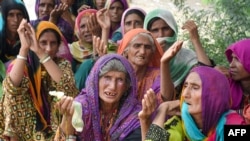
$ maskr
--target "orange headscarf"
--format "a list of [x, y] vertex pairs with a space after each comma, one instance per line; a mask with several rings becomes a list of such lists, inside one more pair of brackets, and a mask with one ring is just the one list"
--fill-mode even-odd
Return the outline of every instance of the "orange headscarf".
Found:
[[137, 28], [132, 30], [131, 30], [125, 34], [123, 38], [117, 51], [118, 54], [123, 54], [124, 51], [128, 46], [130, 42], [137, 34], [142, 33], [146, 33], [150, 35], [153, 39], [154, 40], [155, 48], [156, 48], [152, 58], [149, 64], [150, 67], [160, 67], [160, 60], [163, 54], [163, 51], [160, 45], [152, 35], [150, 32], [141, 28]]

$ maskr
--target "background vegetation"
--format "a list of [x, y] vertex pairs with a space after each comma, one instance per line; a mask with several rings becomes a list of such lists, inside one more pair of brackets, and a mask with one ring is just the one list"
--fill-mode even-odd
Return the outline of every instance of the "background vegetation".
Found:
[[[195, 10], [185, 5], [185, 0], [172, 0], [178, 8], [178, 9], [182, 15], [180, 19], [176, 19], [178, 23], [182, 23], [189, 19], [193, 19], [197, 23], [202, 44], [210, 58], [214, 60], [216, 64], [228, 66], [228, 63], [224, 54], [225, 49], [231, 44], [241, 39], [245, 38], [250, 37], [250, 0], [202, 0], [203, 3], [207, 4], [210, 8], [202, 10]], [[185, 33], [182, 38], [186, 39], [189, 37]]]

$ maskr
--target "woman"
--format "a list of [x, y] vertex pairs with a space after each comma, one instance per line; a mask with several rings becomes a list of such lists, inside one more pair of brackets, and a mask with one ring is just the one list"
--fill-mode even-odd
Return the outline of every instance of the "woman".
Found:
[[117, 41], [121, 39], [119, 32], [122, 32], [118, 30], [121, 25], [121, 18], [123, 13], [129, 6], [127, 0], [107, 0], [106, 3], [105, 8], [109, 9], [108, 10], [109, 15], [111, 24], [109, 32], [109, 39], [116, 43]]
[[64, 55], [70, 53], [61, 51], [67, 51], [60, 46], [63, 36], [57, 26], [50, 22], [43, 21], [38, 24], [35, 31], [27, 21], [23, 19], [18, 29], [18, 31], [21, 43], [21, 47], [16, 60], [10, 64], [6, 77], [3, 82], [3, 97], [0, 103], [0, 133], [2, 138], [13, 140], [50, 140], [55, 134], [58, 124], [58, 118], [60, 118], [53, 107], [55, 103], [55, 99], [48, 95], [49, 91], [61, 91], [65, 93], [65, 95], [75, 96], [79, 92], [75, 87], [75, 83], [73, 73], [71, 69], [71, 65], [69, 61], [64, 59]]
[[234, 43], [228, 47], [225, 53], [228, 60], [230, 64], [230, 69], [228, 73], [229, 73], [230, 77], [229, 79], [232, 98], [232, 109], [239, 110], [240, 114], [242, 114], [242, 109], [247, 105], [250, 103], [250, 86], [249, 88], [250, 82], [250, 67], [249, 62], [250, 58], [248, 54], [250, 53], [249, 45], [250, 41], [250, 39], [243, 39]]
[[[86, 89], [83, 89], [79, 95], [73, 101], [81, 104], [82, 118], [84, 123], [83, 130], [77, 133], [76, 135], [79, 140], [92, 140], [96, 141], [107, 140], [141, 140], [139, 122], [137, 114], [140, 109], [136, 96], [137, 89], [136, 84], [136, 78], [132, 67], [125, 57], [115, 54], [108, 54], [98, 59], [93, 68], [87, 80], [86, 85]], [[57, 104], [59, 110], [64, 114], [62, 122], [60, 126], [60, 133], [61, 139], [70, 138], [74, 138], [75, 130], [72, 125], [70, 121], [71, 121], [73, 112], [72, 108], [73, 99], [69, 97], [63, 97]], [[59, 131], [56, 140], [59, 138]]]
[[75, 28], [75, 33], [78, 38], [78, 41], [74, 42], [71, 44], [70, 45], [70, 51], [74, 58], [72, 63], [73, 71], [76, 73], [78, 69], [80, 64], [85, 60], [91, 58], [93, 54], [92, 39], [92, 34], [90, 30], [87, 25], [89, 23], [87, 23], [91, 15], [96, 13], [98, 11], [94, 9], [86, 9], [88, 10], [83, 10], [83, 11], [79, 13], [76, 19]]
[[21, 0], [5, 0], [1, 2], [2, 5], [0, 15], [0, 44], [1, 42], [0, 49], [0, 58], [3, 63], [5, 63], [6, 68], [11, 61], [16, 58], [16, 56], [18, 53], [21, 46], [20, 43], [19, 37], [17, 31], [17, 29], [23, 18], [27, 19], [29, 22], [29, 18], [28, 13], [24, 4]]
[[126, 33], [132, 29], [139, 28], [143, 28], [144, 19], [146, 14], [146, 13], [143, 9], [134, 7], [133, 8], [129, 8], [126, 10], [124, 12], [122, 16], [121, 23], [121, 30], [122, 36]]
[[140, 102], [143, 98], [143, 96], [149, 88], [152, 88], [156, 95], [158, 100], [158, 104], [162, 102], [162, 100], [172, 100], [174, 94], [173, 89], [169, 89], [168, 91], [161, 91], [164, 90], [160, 88], [160, 59], [163, 53], [163, 52], [160, 46], [157, 42], [152, 36], [151, 33], [143, 29], [139, 28], [131, 30], [130, 31], [126, 33], [118, 49], [117, 54], [121, 54], [127, 58], [132, 65], [136, 73], [137, 81], [139, 82], [137, 83], [138, 91], [137, 98]]
[[174, 101], [163, 103], [159, 108], [156, 117], [150, 127], [146, 137], [147, 140], [199, 140], [224, 141], [224, 125], [240, 125], [245, 124], [243, 118], [234, 111], [230, 110], [231, 103], [230, 94], [230, 87], [228, 81], [225, 76], [224, 76], [214, 69], [209, 67], [203, 66], [199, 66], [192, 69], [186, 79], [184, 83], [180, 104], [181, 110], [181, 117], [175, 116], [164, 123], [165, 119], [165, 116], [169, 114], [179, 106], [178, 101]]
[[[180, 95], [182, 84], [190, 69], [196, 65], [203, 65], [212, 66], [212, 64], [209, 59], [201, 45], [197, 28], [195, 22], [190, 20], [186, 22], [185, 23], [182, 28], [183, 29], [188, 31], [190, 36], [190, 39], [194, 47], [195, 53], [193, 50], [183, 47], [178, 53], [171, 61], [170, 66], [170, 74], [172, 79], [174, 83], [175, 88], [177, 92], [177, 97]], [[162, 47], [165, 52], [173, 43], [177, 41], [178, 31], [178, 27], [176, 22], [171, 12], [167, 10], [160, 9], [156, 9], [148, 13], [145, 18], [144, 25], [144, 29], [146, 29], [150, 31], [154, 37], [155, 37]]]
[[68, 43], [72, 43], [74, 39], [74, 23], [72, 26], [72, 21], [70, 22], [68, 22], [71, 17], [71, 16], [64, 19], [66, 17], [62, 17], [62, 14], [67, 10], [68, 6], [68, 5], [64, 3], [59, 3], [62, 1], [58, 0], [36, 0], [35, 7], [35, 12], [37, 16], [37, 20], [32, 21], [31, 23], [32, 25], [36, 25], [41, 21], [48, 21], [52, 22], [58, 26], [60, 30], [63, 34], [65, 38]]

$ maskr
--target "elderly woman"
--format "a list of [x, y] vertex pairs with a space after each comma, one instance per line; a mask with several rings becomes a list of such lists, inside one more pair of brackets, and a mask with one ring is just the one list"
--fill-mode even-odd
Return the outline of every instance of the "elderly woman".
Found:
[[[86, 89], [83, 89], [79, 95], [74, 99], [70, 97], [62, 97], [60, 101], [57, 104], [58, 109], [64, 114], [56, 140], [60, 138], [64, 140], [68, 138], [77, 138], [73, 136], [76, 136], [80, 140], [102, 141], [113, 140], [141, 140], [139, 124], [139, 120], [137, 115], [141, 107], [138, 106], [138, 102], [136, 98], [137, 89], [136, 84], [136, 78], [132, 67], [125, 57], [115, 54], [108, 54], [98, 59], [93, 68], [87, 80], [86, 85]], [[74, 117], [72, 120], [72, 114], [75, 114], [80, 113], [83, 123], [80, 129], [76, 133], [71, 123], [71, 119], [74, 123]], [[73, 112], [74, 107], [72, 103], [80, 103], [80, 110], [76, 112]]]
[[71, 69], [71, 65], [69, 61], [65, 59], [68, 53], [65, 46], [60, 46], [63, 36], [57, 26], [50, 22], [43, 21], [38, 24], [35, 31], [32, 27], [24, 18], [18, 29], [18, 31], [21, 43], [21, 47], [17, 58], [10, 65], [8, 69], [6, 78], [3, 81], [3, 97], [0, 103], [0, 134], [2, 138], [13, 140], [51, 140], [55, 134], [58, 124], [58, 115], [53, 108], [55, 103], [54, 98], [49, 95], [49, 91], [61, 91], [65, 93], [65, 95], [75, 96], [78, 92], [76, 88], [73, 73]]
[[117, 53], [120, 54], [124, 55], [129, 61], [132, 65], [135, 71], [138, 83], [137, 84], [138, 90], [137, 94], [137, 98], [140, 102], [142, 100], [146, 91], [152, 88], [156, 95], [158, 100], [158, 104], [163, 100], [172, 100], [174, 94], [173, 90], [170, 85], [169, 90], [163, 89], [165, 88], [160, 88], [160, 59], [163, 53], [163, 52], [160, 46], [157, 42], [152, 36], [151, 33], [143, 29], [139, 28], [131, 30], [130, 31], [126, 33], [118, 49]]
[[21, 47], [19, 37], [17, 31], [18, 27], [24, 17], [26, 19], [29, 21], [29, 18], [28, 13], [24, 4], [21, 0], [5, 0], [1, 2], [2, 6], [0, 14], [0, 44], [1, 42], [0, 49], [0, 58], [3, 63], [5, 63], [7, 69], [8, 64], [14, 59], [15, 59], [17, 54], [18, 54], [20, 47]]
[[[224, 135], [223, 134], [224, 124], [245, 124], [241, 116], [235, 112], [230, 110], [231, 103], [230, 92], [230, 87], [227, 78], [214, 69], [206, 66], [199, 66], [192, 69], [184, 82], [183, 88], [181, 96], [181, 103], [179, 100], [166, 102], [162, 103], [157, 110], [158, 112], [153, 122], [150, 126], [149, 130], [146, 139], [155, 141], [160, 140], [202, 140], [206, 139], [211, 140], [223, 140]], [[182, 45], [182, 42], [177, 42], [167, 51], [164, 54], [162, 58], [162, 63], [168, 64], [173, 56], [174, 57], [180, 49]], [[179, 113], [179, 105], [181, 105], [181, 119], [179, 116], [175, 116], [170, 119], [165, 123], [165, 119], [167, 115], [175, 115]], [[145, 114], [146, 113], [145, 109], [150, 108], [149, 104], [144, 104], [141, 113]], [[141, 124], [143, 131], [148, 131], [143, 128], [148, 128], [148, 124]], [[144, 138], [146, 134], [142, 132]], [[164, 81], [172, 81], [168, 79]], [[141, 121], [146, 119], [147, 118], [141, 119]]]

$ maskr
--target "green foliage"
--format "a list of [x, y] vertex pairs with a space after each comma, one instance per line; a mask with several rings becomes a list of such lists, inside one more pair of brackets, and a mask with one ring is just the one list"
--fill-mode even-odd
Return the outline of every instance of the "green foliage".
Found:
[[[182, 14], [178, 19], [176, 19], [178, 23], [184, 23], [185, 20], [191, 19], [195, 21], [199, 28], [199, 32], [201, 41], [204, 48], [210, 58], [214, 60], [216, 64], [225, 65], [227, 67], [228, 63], [224, 54], [226, 48], [231, 44], [241, 39], [245, 38], [250, 37], [250, 9], [249, 4], [250, 6], [250, 0], [202, 0], [202, 2], [208, 4], [207, 9], [199, 10], [195, 10], [185, 4], [185, 0], [173, 0], [173, 1], [179, 10]], [[185, 35], [181, 35], [186, 39], [189, 37]]]

